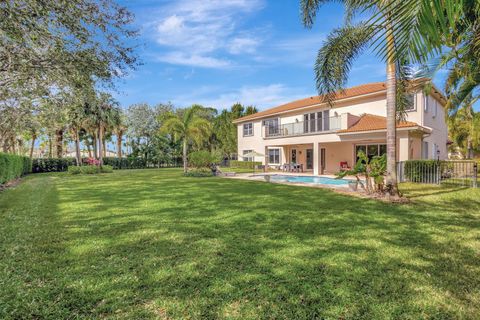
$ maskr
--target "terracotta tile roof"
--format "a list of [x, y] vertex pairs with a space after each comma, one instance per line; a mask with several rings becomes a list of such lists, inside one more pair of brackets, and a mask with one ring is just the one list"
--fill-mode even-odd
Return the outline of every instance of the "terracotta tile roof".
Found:
[[[324, 96], [314, 96], [307, 98], [298, 100], [272, 108], [250, 115], [234, 120], [235, 123], [258, 118], [265, 117], [279, 113], [290, 111], [301, 108], [315, 105], [326, 102], [324, 100]], [[341, 92], [337, 93], [336, 100], [355, 97], [372, 93], [384, 91], [386, 88], [384, 82], [378, 82], [374, 83], [370, 83], [357, 86], [345, 89]]]
[[[347, 129], [340, 130], [336, 133], [345, 133], [367, 131], [386, 130], [386, 117], [376, 115], [368, 114], [363, 114], [360, 118], [354, 125]], [[419, 127], [418, 123], [407, 121], [403, 121], [398, 123], [397, 124], [397, 128]]]

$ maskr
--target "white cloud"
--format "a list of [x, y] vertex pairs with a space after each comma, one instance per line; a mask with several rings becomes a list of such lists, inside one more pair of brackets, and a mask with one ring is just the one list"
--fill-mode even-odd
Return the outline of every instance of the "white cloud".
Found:
[[[294, 100], [303, 98], [313, 95], [309, 93], [303, 88], [298, 88], [288, 87], [283, 84], [271, 84], [263, 86], [244, 86], [238, 89], [225, 92], [219, 93], [219, 88], [212, 87], [208, 87], [199, 88], [199, 91], [193, 92], [188, 96], [184, 97], [180, 100], [173, 101], [179, 105], [186, 106], [195, 103], [199, 103], [205, 106], [213, 107], [220, 109], [230, 108], [235, 103], [239, 102], [245, 105], [254, 105], [260, 110], [290, 102]], [[217, 98], [210, 98], [215, 95]]]
[[240, 54], [247, 53], [251, 54], [255, 53], [260, 41], [259, 40], [252, 37], [239, 37], [235, 38], [229, 43], [228, 50], [231, 54]]
[[175, 51], [157, 57], [158, 61], [166, 62], [172, 64], [201, 67], [208, 68], [224, 68], [230, 66], [231, 62], [227, 60], [206, 56], [195, 54], [189, 55], [179, 51]]
[[162, 14], [154, 24], [153, 35], [157, 43], [165, 47], [168, 51], [159, 59], [165, 62], [175, 64], [213, 68], [224, 68], [232, 65], [227, 60], [218, 58], [219, 53], [226, 52], [231, 54], [248, 53], [253, 53], [261, 40], [244, 34], [244, 30], [239, 30], [240, 26], [238, 24], [242, 16], [262, 8], [264, 0], [186, 0], [175, 2], [169, 6], [162, 8]]

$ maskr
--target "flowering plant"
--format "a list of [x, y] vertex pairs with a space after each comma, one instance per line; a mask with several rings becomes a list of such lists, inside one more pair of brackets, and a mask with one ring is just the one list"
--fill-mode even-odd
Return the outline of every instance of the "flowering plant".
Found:
[[94, 158], [87, 158], [86, 161], [87, 164], [90, 165], [94, 165], [98, 166], [100, 165], [100, 161]]

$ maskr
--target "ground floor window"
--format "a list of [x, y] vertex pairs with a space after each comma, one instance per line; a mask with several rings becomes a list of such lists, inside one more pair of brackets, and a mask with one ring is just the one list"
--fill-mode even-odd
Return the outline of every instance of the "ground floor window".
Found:
[[358, 161], [358, 152], [361, 151], [365, 152], [367, 156], [370, 160], [375, 156], [380, 156], [384, 154], [386, 154], [387, 150], [386, 144], [364, 144], [362, 145], [356, 145], [355, 148], [355, 153], [356, 161]]
[[276, 148], [277, 149], [270, 149], [268, 150], [268, 154], [269, 164], [280, 164], [280, 149]]
[[249, 162], [253, 161], [253, 157], [245, 157], [245, 155], [246, 155], [253, 152], [253, 150], [243, 150], [243, 156], [244, 154], [243, 161], [251, 161]]

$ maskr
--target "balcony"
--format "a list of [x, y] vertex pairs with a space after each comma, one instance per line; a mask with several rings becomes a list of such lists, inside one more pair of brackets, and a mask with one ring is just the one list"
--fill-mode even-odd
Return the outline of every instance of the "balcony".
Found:
[[265, 125], [262, 129], [264, 138], [275, 138], [296, 136], [317, 134], [334, 132], [341, 129], [341, 116], [334, 116], [334, 117], [315, 119], [307, 121], [301, 121], [292, 123], [288, 123], [275, 126], [269, 125]]

